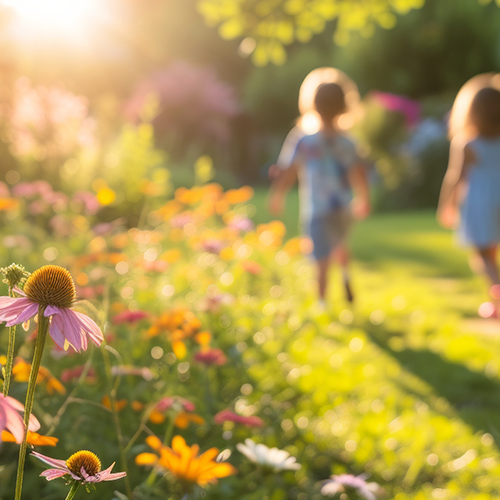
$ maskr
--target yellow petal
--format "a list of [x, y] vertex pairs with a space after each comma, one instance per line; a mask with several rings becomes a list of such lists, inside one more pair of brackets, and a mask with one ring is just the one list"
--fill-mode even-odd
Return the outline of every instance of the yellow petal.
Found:
[[142, 453], [135, 458], [135, 463], [138, 465], [155, 465], [158, 461], [158, 456], [154, 454], [150, 453]]
[[148, 436], [146, 439], [146, 443], [153, 449], [157, 451], [159, 451], [162, 447], [163, 446], [161, 441], [158, 437], [154, 436]]

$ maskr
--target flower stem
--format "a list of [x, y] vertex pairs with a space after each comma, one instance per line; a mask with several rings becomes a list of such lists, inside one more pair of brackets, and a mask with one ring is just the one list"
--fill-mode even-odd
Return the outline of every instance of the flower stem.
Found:
[[79, 489], [80, 483], [75, 481], [72, 485], [70, 490], [65, 500], [72, 500], [76, 494], [77, 490]]
[[[12, 372], [13, 361], [14, 357], [15, 343], [16, 329], [16, 325], [9, 327], [8, 348], [7, 355], [7, 359], [5, 367], [3, 386], [3, 395], [7, 396], [9, 391]], [[9, 296], [14, 297], [12, 287], [9, 286]]]
[[[124, 479], [127, 497], [131, 500], [133, 495], [132, 489], [130, 483], [128, 471], [128, 466], [123, 444], [123, 437], [120, 420], [116, 406], [116, 394], [117, 384], [108, 391], [108, 395], [110, 402], [112, 415], [114, 420], [117, 437], [121, 466], [127, 474]], [[109, 354], [104, 342], [101, 347], [101, 353], [102, 351], [106, 374], [109, 382], [112, 383], [111, 364]]]
[[15, 342], [16, 330], [16, 325], [9, 327], [8, 348], [7, 355], [7, 359], [5, 367], [5, 371], [3, 385], [3, 395], [7, 396], [9, 391], [12, 372], [13, 361], [14, 357]]
[[28, 384], [28, 388], [26, 398], [24, 414], [24, 438], [20, 448], [18, 465], [16, 483], [15, 500], [20, 500], [21, 498], [25, 460], [27, 447], [27, 437], [30, 418], [33, 406], [36, 384], [48, 330], [49, 322], [49, 318], [44, 317], [44, 308], [39, 307], [38, 316], [38, 330], [31, 368]]

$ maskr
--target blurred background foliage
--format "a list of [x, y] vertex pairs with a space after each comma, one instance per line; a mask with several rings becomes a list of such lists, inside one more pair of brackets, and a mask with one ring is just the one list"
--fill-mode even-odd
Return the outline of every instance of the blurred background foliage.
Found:
[[[381, 209], [433, 207], [447, 162], [446, 117], [458, 88], [476, 73], [500, 70], [500, 10], [495, 2], [472, 0], [359, 0], [355, 1], [327, 0], [173, 0], [169, 1], [103, 0], [79, 36], [37, 30], [27, 36], [9, 0], [0, 3], [0, 89], [2, 176], [22, 165], [24, 179], [45, 178], [58, 190], [76, 174], [88, 187], [96, 177], [104, 177], [118, 189], [124, 189], [123, 183], [148, 191], [141, 183], [117, 180], [117, 171], [128, 177], [127, 168], [109, 167], [122, 161], [112, 152], [120, 141], [147, 136], [146, 130], [153, 132], [150, 146], [159, 151], [155, 167], [168, 167], [175, 185], [188, 185], [195, 179], [192, 166], [198, 157], [208, 154], [217, 166], [216, 179], [227, 187], [243, 182], [265, 185], [267, 167], [276, 160], [282, 141], [298, 116], [297, 99], [300, 84], [309, 71], [319, 66], [336, 66], [352, 77], [360, 87], [365, 114], [353, 133], [362, 143], [373, 170], [374, 189]], [[372, 90], [413, 99], [420, 108], [418, 120], [408, 124], [403, 112], [372, 96]], [[136, 170], [137, 176], [146, 174], [144, 170]]]

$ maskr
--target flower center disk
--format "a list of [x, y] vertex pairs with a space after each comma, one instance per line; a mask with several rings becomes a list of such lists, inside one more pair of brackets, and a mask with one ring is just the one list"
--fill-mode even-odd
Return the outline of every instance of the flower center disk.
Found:
[[62, 308], [70, 308], [76, 299], [75, 285], [69, 272], [65, 269], [59, 266], [51, 265], [47, 265], [38, 269], [31, 274], [24, 285], [24, 292], [29, 299], [39, 304], [46, 306], [50, 305]]
[[89, 451], [83, 450], [85, 451], [79, 451], [75, 453], [67, 459], [66, 464], [69, 470], [75, 474], [81, 477], [81, 468], [83, 467], [86, 472], [89, 476], [94, 476], [101, 471], [101, 463], [98, 457], [93, 453]]

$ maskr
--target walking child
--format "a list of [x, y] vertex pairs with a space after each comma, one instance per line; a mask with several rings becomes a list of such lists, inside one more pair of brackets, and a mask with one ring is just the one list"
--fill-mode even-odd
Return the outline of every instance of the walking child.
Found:
[[[319, 130], [315, 133], [307, 134], [306, 127], [293, 129], [286, 140], [278, 163], [279, 171], [271, 186], [269, 205], [272, 212], [278, 215], [283, 211], [286, 195], [298, 179], [299, 185], [301, 221], [305, 231], [313, 243], [313, 254], [317, 267], [318, 290], [321, 305], [325, 304], [328, 281], [328, 274], [332, 261], [336, 258], [342, 267], [344, 287], [348, 301], [354, 300], [348, 273], [349, 253], [346, 246], [346, 241], [352, 221], [352, 215], [362, 218], [368, 215], [370, 210], [368, 182], [365, 167], [357, 152], [355, 143], [343, 133], [340, 127], [340, 119], [345, 115], [347, 108], [346, 89], [340, 82], [349, 80], [340, 72], [332, 68], [322, 68], [314, 71], [333, 71], [333, 75], [340, 75], [344, 78], [336, 78], [339, 83], [332, 81], [320, 84], [314, 94], [313, 106], [319, 120]], [[353, 200], [351, 191], [356, 195]], [[347, 90], [352, 93], [352, 87]]]
[[479, 75], [471, 79], [462, 87], [455, 100], [450, 118], [450, 137], [451, 141], [449, 165], [442, 186], [438, 211], [438, 219], [442, 225], [448, 228], [457, 228], [460, 242], [474, 248], [474, 259], [471, 263], [474, 270], [485, 275], [488, 279], [491, 301], [482, 305], [479, 312], [483, 316], [498, 316], [500, 293], [499, 273], [496, 258], [497, 248], [500, 240], [500, 75], [491, 73]]

